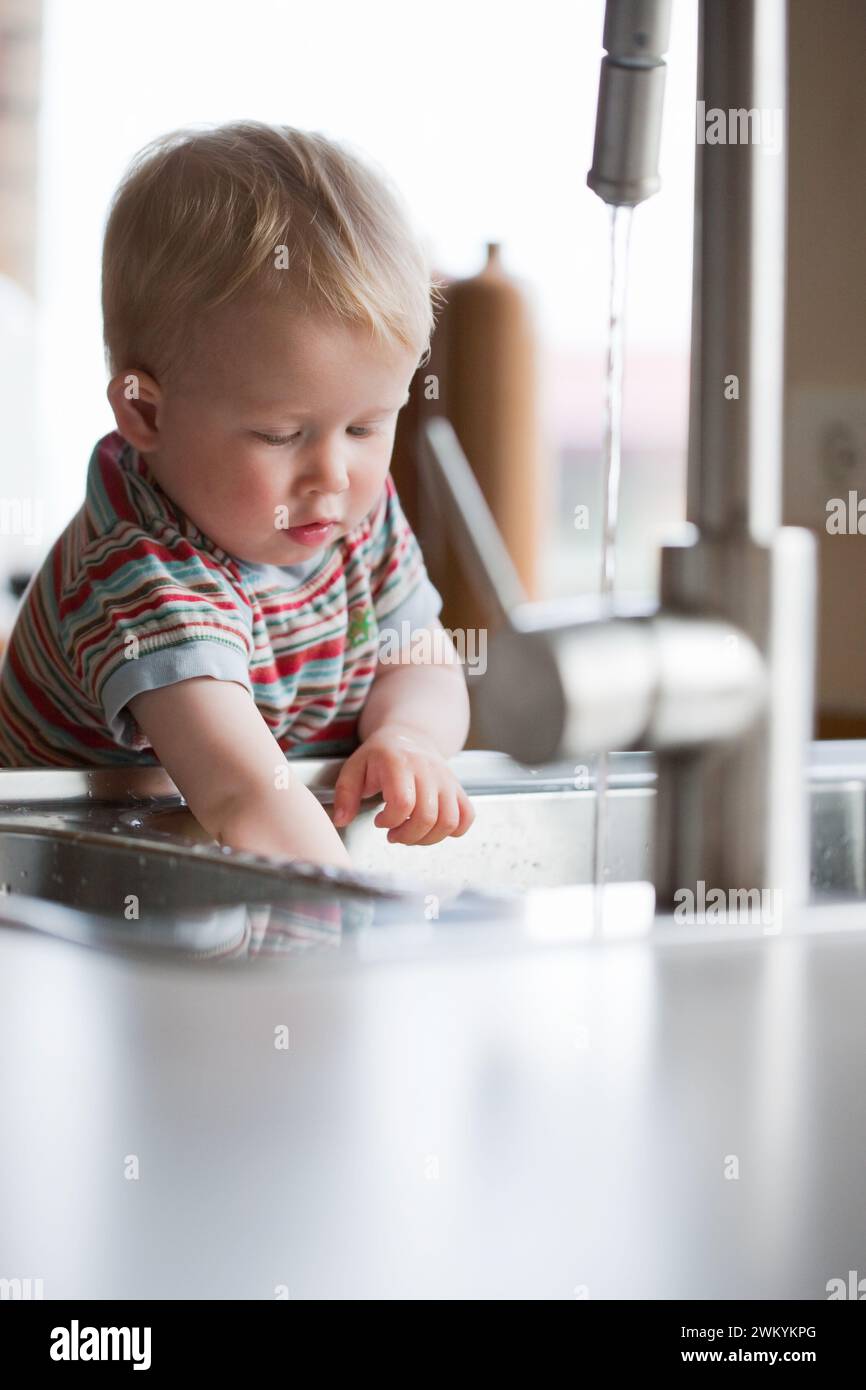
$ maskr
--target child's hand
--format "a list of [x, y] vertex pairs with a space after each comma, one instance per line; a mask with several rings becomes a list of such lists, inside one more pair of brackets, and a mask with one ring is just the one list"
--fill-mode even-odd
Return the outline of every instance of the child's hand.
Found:
[[381, 792], [386, 804], [373, 821], [378, 827], [389, 827], [388, 842], [431, 846], [450, 835], [461, 837], [475, 820], [475, 813], [467, 796], [435, 745], [414, 729], [393, 724], [379, 728], [345, 761], [336, 783], [334, 825], [347, 825], [357, 812], [362, 798]]

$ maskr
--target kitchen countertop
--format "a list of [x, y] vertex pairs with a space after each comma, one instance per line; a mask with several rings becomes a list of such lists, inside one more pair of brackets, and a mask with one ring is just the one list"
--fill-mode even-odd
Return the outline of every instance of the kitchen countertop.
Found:
[[827, 1280], [866, 1270], [866, 1009], [866, 902], [809, 911], [773, 935], [679, 928], [636, 914], [623, 936], [587, 937], [585, 899], [553, 890], [529, 895], [520, 927], [478, 923], [444, 930], [359, 934], [355, 957], [247, 961], [228, 966], [118, 957], [21, 930], [0, 931], [0, 1114], [0, 1278], [42, 1279], [45, 1298], [825, 1298]]

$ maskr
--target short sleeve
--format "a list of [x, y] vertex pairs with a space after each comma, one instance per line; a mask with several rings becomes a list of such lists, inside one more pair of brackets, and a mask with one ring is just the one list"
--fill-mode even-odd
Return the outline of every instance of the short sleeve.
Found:
[[387, 617], [389, 624], [408, 620], [413, 628], [430, 625], [442, 609], [442, 598], [429, 579], [420, 546], [402, 509], [393, 479], [389, 472], [381, 497], [371, 519], [368, 557], [371, 591], [377, 621], [380, 625]]
[[147, 741], [124, 706], [139, 692], [201, 675], [236, 681], [253, 693], [248, 671], [252, 648], [250, 605], [234, 586], [227, 571], [179, 534], [160, 542], [126, 523], [90, 544], [61, 600], [60, 628], [63, 643], [76, 683], [95, 710], [100, 710], [113, 737], [122, 747], [147, 748]]

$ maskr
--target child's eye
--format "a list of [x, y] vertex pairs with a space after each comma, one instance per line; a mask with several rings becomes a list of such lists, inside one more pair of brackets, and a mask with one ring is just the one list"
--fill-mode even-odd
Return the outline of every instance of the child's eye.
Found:
[[[286, 445], [299, 436], [299, 432], [289, 436], [285, 436], [273, 435], [261, 432], [256, 432], [258, 438], [269, 445], [276, 446]], [[373, 431], [368, 427], [348, 427], [346, 432], [355, 437], [362, 438], [371, 435]]]
[[267, 444], [275, 446], [284, 445], [289, 443], [298, 435], [284, 436], [271, 435], [257, 432], [257, 437]]

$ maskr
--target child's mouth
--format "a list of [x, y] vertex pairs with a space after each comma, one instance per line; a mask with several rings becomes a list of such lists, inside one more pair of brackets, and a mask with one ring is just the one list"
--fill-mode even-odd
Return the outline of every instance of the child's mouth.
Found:
[[308, 546], [316, 546], [321, 544], [329, 538], [336, 524], [335, 522], [327, 522], [323, 523], [314, 523], [295, 527], [287, 528], [287, 535], [295, 542]]

